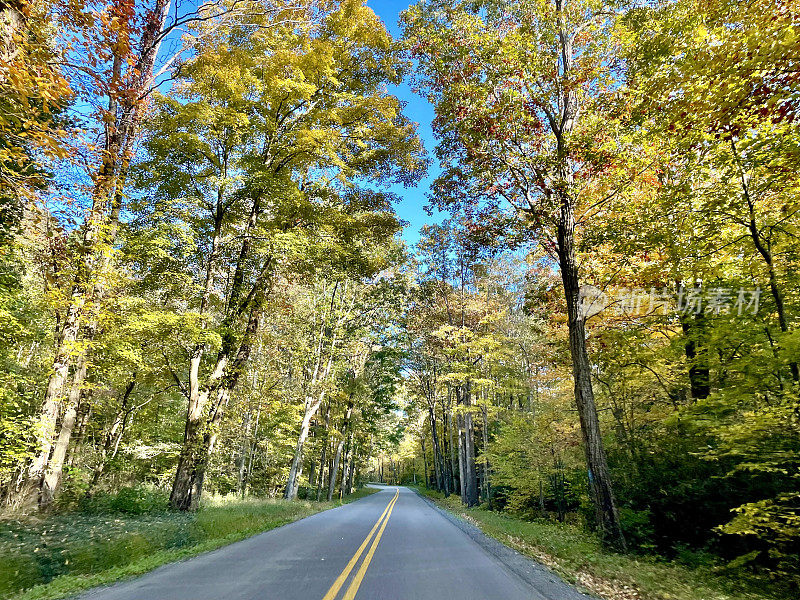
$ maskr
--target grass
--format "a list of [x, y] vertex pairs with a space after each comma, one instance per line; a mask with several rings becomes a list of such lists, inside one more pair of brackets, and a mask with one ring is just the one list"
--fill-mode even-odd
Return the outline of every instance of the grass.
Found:
[[364, 488], [337, 502], [320, 502], [227, 498], [213, 498], [203, 504], [199, 511], [191, 514], [159, 510], [142, 514], [106, 513], [89, 514], [77, 512], [50, 515], [40, 520], [0, 520], [0, 598], [12, 598], [16, 600], [48, 600], [66, 597], [90, 588], [145, 573], [159, 566], [199, 554], [355, 500], [378, 491]]
[[596, 537], [574, 526], [546, 521], [526, 521], [507, 514], [490, 511], [483, 508], [464, 508], [458, 496], [444, 497], [437, 492], [420, 489], [420, 493], [426, 495], [443, 508], [478, 527], [486, 534], [545, 565], [563, 578], [594, 595], [611, 600], [771, 600], [794, 597], [787, 594], [781, 594], [770, 582], [749, 580], [740, 574], [724, 574], [710, 565], [693, 568], [655, 557], [620, 554], [603, 550]]

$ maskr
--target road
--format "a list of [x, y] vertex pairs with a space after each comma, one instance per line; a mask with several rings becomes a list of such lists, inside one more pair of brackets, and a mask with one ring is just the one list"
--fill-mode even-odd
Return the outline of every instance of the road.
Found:
[[82, 597], [86, 600], [515, 600], [583, 600], [587, 599], [543, 568], [490, 540], [434, 507], [411, 490], [401, 487], [385, 487], [379, 492], [347, 505], [329, 510], [185, 561], [164, 566], [139, 578], [92, 591]]

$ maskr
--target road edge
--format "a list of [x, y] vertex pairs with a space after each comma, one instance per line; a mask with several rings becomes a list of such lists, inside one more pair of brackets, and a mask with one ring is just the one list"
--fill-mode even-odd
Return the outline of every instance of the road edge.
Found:
[[480, 528], [440, 506], [434, 501], [413, 487], [409, 487], [415, 494], [462, 531], [482, 548], [501, 562], [506, 568], [549, 600], [599, 600], [596, 596], [588, 595], [577, 586], [566, 581], [546, 566], [519, 552], [483, 532]]

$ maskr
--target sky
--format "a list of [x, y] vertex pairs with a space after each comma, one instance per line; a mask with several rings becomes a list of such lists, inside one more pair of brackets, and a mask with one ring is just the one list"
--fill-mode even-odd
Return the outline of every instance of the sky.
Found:
[[[443, 219], [443, 215], [435, 213], [431, 217], [422, 209], [427, 203], [427, 194], [431, 183], [438, 173], [436, 165], [432, 164], [426, 177], [416, 187], [406, 188], [400, 185], [394, 186], [391, 190], [403, 199], [395, 208], [399, 217], [410, 224], [404, 228], [402, 237], [411, 246], [419, 240], [419, 228], [428, 223], [438, 223]], [[408, 82], [395, 87], [390, 90], [402, 101], [406, 102], [405, 114], [411, 120], [419, 124], [418, 132], [431, 157], [435, 142], [431, 126], [434, 115], [434, 109], [425, 99], [412, 91]], [[408, 0], [367, 0], [367, 3], [383, 21], [393, 36], [399, 37], [400, 31], [398, 24], [399, 13], [413, 3]]]

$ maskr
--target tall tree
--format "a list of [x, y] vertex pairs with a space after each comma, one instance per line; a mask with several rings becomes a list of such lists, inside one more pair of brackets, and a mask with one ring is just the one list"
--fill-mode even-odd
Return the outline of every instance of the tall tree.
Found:
[[0, 243], [8, 242], [11, 234], [20, 221], [24, 205], [34, 200], [35, 194], [46, 186], [48, 170], [52, 161], [65, 156], [65, 149], [59, 137], [66, 135], [60, 114], [69, 101], [72, 91], [58, 63], [59, 56], [54, 33], [49, 26], [50, 20], [58, 17], [56, 2], [19, 2], [9, 1], [0, 3], [0, 127]]
[[[393, 42], [372, 11], [356, 0], [332, 3], [309, 28], [299, 28], [279, 13], [262, 15], [264, 25], [252, 30], [253, 17], [214, 29], [193, 59], [181, 67], [187, 103], [165, 103], [161, 129], [153, 130], [152, 143], [154, 185], [168, 188], [201, 210], [207, 239], [203, 242], [202, 293], [198, 303], [199, 318], [203, 323], [222, 255], [231, 256], [233, 269], [221, 291], [217, 350], [202, 377], [200, 373], [206, 345], [199, 339], [191, 359], [188, 386], [189, 406], [185, 437], [172, 494], [172, 505], [183, 510], [196, 508], [202, 488], [203, 474], [218, 423], [248, 355], [276, 272], [314, 269], [316, 261], [325, 262], [324, 249], [347, 270], [366, 277], [383, 267], [367, 258], [372, 241], [391, 236], [397, 227], [385, 194], [355, 188], [355, 182], [411, 181], [419, 169], [421, 148], [412, 124], [401, 115], [399, 101], [384, 90], [385, 83], [398, 81], [404, 67]], [[336, 343], [323, 332], [317, 340], [322, 350], [312, 378], [303, 431], [307, 431], [324, 395], [317, 389]], [[164, 177], [164, 167], [177, 163], [182, 178]], [[240, 234], [226, 243], [227, 228]], [[303, 441], [299, 442], [297, 455], [301, 457]], [[177, 154], [170, 149], [183, 145]]]
[[[67, 383], [73, 389], [80, 389], [86, 376], [87, 353], [97, 330], [97, 314], [107, 287], [109, 270], [114, 266], [111, 258], [124, 198], [124, 188], [138, 134], [160, 71], [178, 58], [180, 51], [161, 56], [162, 43], [170, 34], [214, 15], [229, 14], [237, 2], [211, 1], [187, 13], [178, 8], [172, 11], [170, 0], [153, 0], [144, 4], [131, 0], [107, 5], [91, 2], [78, 7], [68, 2], [53, 2], [53, 17], [60, 25], [57, 62], [73, 94], [73, 102], [85, 110], [85, 127], [75, 129], [64, 142], [66, 156], [82, 171], [84, 183], [73, 186], [65, 203], [83, 204], [84, 196], [88, 197], [88, 205], [75, 241], [76, 249], [72, 260], [70, 289], [59, 306], [59, 328], [51, 371], [38, 419], [37, 451], [13, 496], [16, 504], [51, 503], [62, 468], [57, 464], [48, 472], [61, 403], [77, 397], [76, 391], [64, 393]], [[68, 419], [61, 445], [68, 443], [71, 432]], [[191, 44], [197, 39], [188, 34], [185, 39]]]
[[579, 311], [580, 285], [577, 232], [583, 212], [612, 191], [601, 183], [602, 170], [616, 149], [602, 123], [605, 97], [615, 87], [613, 30], [617, 15], [605, 2], [558, 0], [549, 2], [471, 2], [445, 1], [419, 4], [404, 14], [408, 44], [421, 64], [421, 82], [436, 107], [435, 130], [441, 141], [436, 151], [445, 168], [432, 199], [440, 207], [461, 210], [468, 216], [491, 223], [495, 234], [509, 228], [525, 231], [525, 237], [541, 242], [558, 260], [566, 302], [575, 391], [598, 526], [605, 543], [621, 548], [625, 547], [597, 414], [586, 345], [585, 316]]

